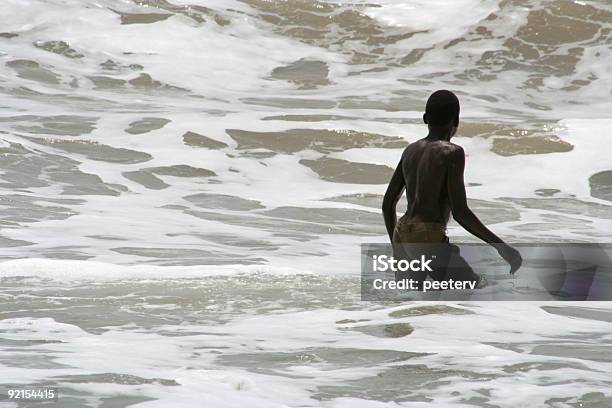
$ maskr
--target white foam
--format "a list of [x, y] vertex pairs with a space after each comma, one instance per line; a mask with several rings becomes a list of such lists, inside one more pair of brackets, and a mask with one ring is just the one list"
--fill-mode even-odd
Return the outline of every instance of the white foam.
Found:
[[[370, 16], [379, 20], [385, 24], [407, 27], [415, 31], [429, 31], [425, 36], [419, 36], [419, 40], [424, 47], [461, 36], [463, 32], [499, 9], [498, 2], [474, 0], [462, 0], [458, 1], [448, 0], [417, 0], [409, 2], [399, 0], [369, 1], [362, 1], [368, 5], [376, 4], [366, 9], [365, 13]], [[458, 19], [458, 14], [463, 17]], [[464, 12], [469, 9], [469, 13]]]
[[91, 261], [39, 259], [19, 259], [0, 262], [0, 276], [5, 278], [24, 277], [57, 281], [87, 281], [106, 282], [128, 280], [156, 280], [179, 279], [190, 279], [214, 276], [228, 276], [244, 274], [276, 274], [281, 275], [308, 274], [308, 271], [300, 271], [286, 267], [274, 267], [263, 265], [208, 265], [186, 266], [120, 265]]
[[[545, 90], [513, 91], [530, 73], [519, 69], [500, 72], [490, 82], [452, 77], [473, 66], [485, 51], [502, 49], [504, 42], [525, 22], [530, 9], [508, 5], [500, 12], [500, 2], [467, 1], [361, 1], [355, 6], [393, 33], [397, 29], [428, 31], [385, 47], [384, 58], [401, 58], [415, 48], [432, 48], [417, 63], [405, 66], [381, 63], [388, 70], [350, 76], [348, 72], [375, 67], [349, 65], [345, 48], [321, 48], [278, 33], [272, 23], [261, 20], [261, 11], [243, 2], [180, 1], [175, 4], [199, 4], [230, 20], [230, 25], [217, 25], [209, 15], [203, 24], [179, 14], [152, 24], [119, 24], [120, 16], [111, 10], [133, 13], [165, 12], [157, 8], [113, 0], [74, 2], [59, 0], [10, 0], [0, 3], [0, 13], [9, 17], [3, 30], [20, 36], [1, 40], [0, 73], [10, 88], [26, 87], [43, 93], [83, 98], [76, 101], [63, 97], [25, 97], [6, 91], [2, 116], [75, 114], [97, 117], [95, 131], [77, 138], [53, 135], [59, 139], [91, 140], [114, 147], [132, 149], [153, 155], [149, 162], [132, 164], [107, 163], [23, 140], [9, 122], [0, 122], [2, 138], [36, 151], [63, 155], [79, 162], [79, 170], [99, 176], [105, 182], [124, 185], [130, 190], [117, 196], [80, 195], [83, 204], [60, 204], [78, 214], [65, 219], [20, 223], [19, 228], [3, 228], [2, 237], [35, 243], [10, 249], [11, 257], [45, 256], [58, 248], [73, 248], [77, 255], [110, 264], [149, 262], [149, 257], [117, 253], [117, 247], [236, 251], [231, 245], [201, 238], [224, 234], [239, 238], [265, 241], [270, 247], [252, 254], [277, 267], [294, 266], [299, 270], [329, 270], [356, 273], [358, 256], [343, 265], [342, 254], [357, 254], [360, 241], [387, 240], [383, 235], [366, 237], [325, 234], [305, 239], [239, 222], [245, 212], [200, 208], [182, 198], [197, 193], [232, 195], [260, 202], [267, 209], [284, 206], [311, 208], [328, 207], [379, 211], [353, 204], [320, 200], [347, 194], [383, 194], [387, 186], [325, 182], [315, 172], [299, 163], [301, 159], [316, 159], [324, 155], [311, 150], [265, 158], [244, 157], [225, 130], [233, 128], [263, 132], [280, 132], [295, 128], [348, 129], [402, 137], [409, 143], [425, 135], [425, 125], [383, 122], [378, 119], [420, 118], [427, 94], [437, 87], [449, 87], [459, 92], [466, 120], [513, 121], [527, 120], [558, 124], [557, 135], [575, 146], [571, 152], [503, 157], [490, 152], [491, 139], [456, 137], [467, 153], [466, 181], [482, 185], [468, 188], [468, 197], [493, 201], [501, 197], [535, 198], [535, 189], [558, 188], [561, 195], [600, 204], [607, 203], [590, 197], [589, 176], [606, 169], [605, 148], [609, 106], [609, 54], [600, 46], [587, 47], [572, 77], [545, 80]], [[331, 85], [312, 90], [297, 90], [294, 83], [270, 79], [271, 70], [302, 58], [315, 58], [329, 64]], [[122, 173], [148, 167], [182, 165], [210, 169], [218, 175], [212, 180], [158, 176], [171, 187], [155, 191], [126, 178]], [[188, 89], [188, 93], [96, 89], [88, 77], [99, 74], [129, 81], [144, 72], [163, 83]], [[318, 108], [294, 108], [245, 104], [244, 99], [276, 97], [322, 100], [332, 104], [343, 98], [381, 103], [381, 109]], [[334, 152], [331, 157], [395, 167], [402, 149], [365, 148]], [[61, 76], [60, 85], [45, 84], [19, 77], [4, 63], [16, 59], [32, 59]], [[515, 239], [520, 232], [513, 228], [528, 222], [537, 223], [552, 212], [516, 206], [522, 220], [494, 226], [503, 237]], [[591, 239], [603, 240], [611, 237], [611, 220], [581, 213]], [[66, 41], [85, 57], [73, 60], [32, 46], [34, 41]], [[141, 135], [126, 134], [127, 125], [144, 117], [162, 117], [172, 121], [160, 129]], [[185, 146], [181, 136], [189, 130], [228, 144], [229, 148], [216, 150]], [[260, 120], [266, 116], [325, 114], [343, 116], [348, 119], [312, 122]], [[199, 218], [167, 205], [182, 206], [238, 218], [233, 224]], [[492, 30], [492, 36], [445, 47], [449, 40], [461, 37], [482, 23]], [[62, 183], [53, 182], [51, 187], [32, 188], [19, 194], [63, 199]], [[554, 235], [570, 239], [581, 238], [575, 231], [542, 227], [542, 231], [531, 231], [525, 239]], [[598, 78], [574, 94], [558, 89], [575, 78], [588, 78], [591, 73]], [[118, 71], [104, 71], [99, 65], [110, 58], [122, 66]], [[528, 101], [556, 106], [548, 112], [523, 105]], [[327, 253], [334, 268], [326, 268], [321, 257]], [[483, 21], [491, 12], [499, 15], [493, 24]], [[439, 71], [449, 72], [449, 76], [423, 78]], [[142, 72], [125, 68], [131, 64], [143, 65]], [[483, 95], [498, 98], [496, 103], [478, 97]], [[388, 101], [401, 110], [387, 109]], [[454, 236], [465, 233], [452, 227]]]

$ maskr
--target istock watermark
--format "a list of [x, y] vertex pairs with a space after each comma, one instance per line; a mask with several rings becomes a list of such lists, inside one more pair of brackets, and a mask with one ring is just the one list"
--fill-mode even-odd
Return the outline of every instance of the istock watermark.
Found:
[[420, 271], [433, 272], [430, 265], [434, 258], [427, 259], [425, 255], [421, 255], [419, 259], [396, 259], [392, 256], [382, 255], [373, 255], [373, 270], [379, 272], [393, 271], [394, 272]]
[[438, 300], [460, 301], [517, 300], [612, 301], [612, 243], [527, 243], [513, 244], [521, 253], [523, 260], [522, 267], [513, 275], [509, 275], [509, 267], [493, 247], [485, 244], [361, 244], [361, 294], [364, 301]]
[[454, 290], [475, 289], [477, 285], [477, 281], [462, 281], [450, 279], [441, 281], [429, 280], [423, 281], [421, 285], [417, 279], [388, 279], [378, 278], [373, 280], [372, 285], [373, 289], [378, 290], [383, 290], [387, 289], [396, 290], [402, 290], [421, 291], [425, 293], [432, 290]]

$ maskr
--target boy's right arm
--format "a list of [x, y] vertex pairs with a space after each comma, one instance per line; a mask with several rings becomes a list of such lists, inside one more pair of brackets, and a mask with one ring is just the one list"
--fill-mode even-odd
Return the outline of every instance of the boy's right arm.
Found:
[[472, 234], [495, 247], [500, 255], [510, 264], [511, 268], [510, 273], [513, 274], [520, 266], [522, 262], [522, 258], [516, 250], [505, 243], [485, 226], [471, 210], [468, 206], [464, 182], [465, 156], [463, 149], [458, 146], [449, 154], [448, 175], [448, 192], [452, 214], [454, 219], [464, 228]]

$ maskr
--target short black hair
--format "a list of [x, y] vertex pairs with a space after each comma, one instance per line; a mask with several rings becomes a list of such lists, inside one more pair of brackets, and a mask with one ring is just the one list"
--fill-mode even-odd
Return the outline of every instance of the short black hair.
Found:
[[459, 101], [457, 97], [453, 92], [446, 90], [438, 90], [429, 96], [426, 105], [425, 113], [424, 117], [428, 125], [445, 125], [458, 118], [460, 109]]

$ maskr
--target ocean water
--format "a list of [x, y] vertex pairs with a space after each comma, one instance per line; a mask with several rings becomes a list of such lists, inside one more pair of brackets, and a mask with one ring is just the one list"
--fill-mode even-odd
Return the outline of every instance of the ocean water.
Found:
[[[0, 14], [0, 384], [56, 384], [61, 399], [35, 406], [90, 407], [538, 407], [612, 407], [612, 311], [607, 303], [502, 302], [490, 303], [369, 303], [359, 299], [359, 244], [386, 242], [380, 207], [386, 185], [404, 147], [427, 134], [421, 118], [427, 96], [436, 89], [452, 89], [461, 99], [461, 123], [455, 141], [467, 151], [466, 180], [471, 207], [492, 230], [510, 242], [610, 242], [612, 235], [612, 166], [609, 143], [612, 120], [612, 3], [608, 0], [403, 0], [336, 1], [218, 0], [2, 0]], [[448, 233], [454, 241], [475, 241], [454, 223]], [[0, 401], [0, 406], [27, 406]]]

